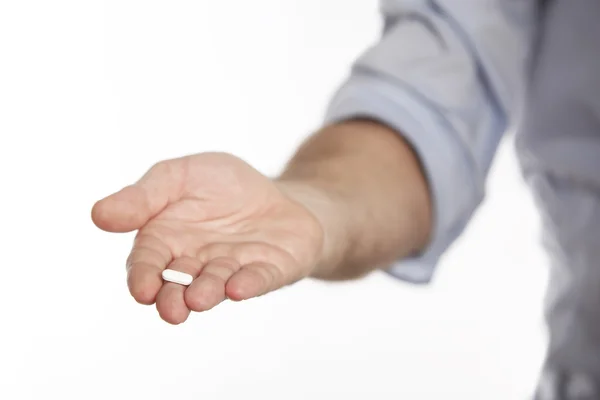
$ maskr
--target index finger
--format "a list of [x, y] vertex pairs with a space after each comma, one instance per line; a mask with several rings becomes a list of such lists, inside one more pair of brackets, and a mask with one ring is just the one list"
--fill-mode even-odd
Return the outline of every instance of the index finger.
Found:
[[149, 305], [154, 304], [157, 295], [163, 284], [161, 273], [171, 262], [173, 258], [171, 251], [165, 243], [156, 237], [146, 234], [138, 234], [135, 239], [133, 246], [127, 261], [127, 282], [130, 293], [138, 303]]

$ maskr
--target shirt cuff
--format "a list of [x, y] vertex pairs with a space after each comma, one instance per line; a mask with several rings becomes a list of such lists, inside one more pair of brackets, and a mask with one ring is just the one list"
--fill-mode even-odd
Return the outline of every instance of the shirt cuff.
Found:
[[332, 100], [325, 116], [325, 124], [331, 124], [355, 118], [369, 118], [389, 126], [400, 134], [412, 145], [422, 164], [431, 190], [434, 210], [434, 223], [432, 239], [427, 247], [423, 252], [412, 257], [396, 261], [386, 272], [399, 279], [417, 284], [425, 284], [431, 281], [436, 267], [443, 254], [463, 231], [475, 209], [483, 197], [483, 193], [476, 183], [472, 158], [454, 129], [436, 109], [410, 87], [397, 84], [392, 85], [388, 82], [372, 76], [353, 75], [338, 91]]

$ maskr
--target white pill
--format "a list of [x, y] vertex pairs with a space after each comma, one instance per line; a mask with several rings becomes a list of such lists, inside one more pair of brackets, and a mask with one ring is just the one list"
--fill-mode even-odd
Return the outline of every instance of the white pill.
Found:
[[162, 276], [165, 281], [167, 281], [187, 286], [191, 284], [194, 278], [189, 274], [174, 270], [166, 269], [162, 271]]

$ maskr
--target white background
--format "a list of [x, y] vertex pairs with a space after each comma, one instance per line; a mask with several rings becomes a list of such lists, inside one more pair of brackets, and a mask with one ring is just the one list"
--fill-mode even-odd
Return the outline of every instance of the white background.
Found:
[[137, 179], [153, 162], [185, 154], [213, 150], [229, 151], [245, 159], [267, 174], [275, 174], [305, 136], [317, 127], [329, 97], [346, 74], [353, 59], [377, 37], [380, 27], [375, 0], [86, 1], [49, 1], [7, 0], [0, 2], [0, 285], [0, 399], [216, 399], [426, 399], [499, 400], [524, 399], [533, 387], [545, 346], [541, 304], [546, 277], [545, 258], [538, 244], [537, 216], [517, 169], [509, 140], [503, 145], [490, 176], [488, 197], [469, 229], [446, 256], [431, 287], [411, 287], [378, 273], [360, 282], [334, 284], [306, 281], [266, 297], [238, 304], [226, 303], [175, 328], [161, 321], [154, 308], [137, 305], [126, 291], [124, 265], [133, 234], [118, 235], [101, 232], [90, 223], [90, 208], [96, 200]]

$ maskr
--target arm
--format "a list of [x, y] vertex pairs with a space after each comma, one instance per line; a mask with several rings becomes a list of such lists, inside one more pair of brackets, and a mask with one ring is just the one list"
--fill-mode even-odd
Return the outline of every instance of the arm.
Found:
[[439, 259], [465, 228], [483, 198], [486, 177], [499, 141], [516, 116], [529, 45], [534, 13], [533, 2], [508, 3], [494, 0], [471, 2], [447, 0], [418, 2], [397, 0], [381, 2], [386, 23], [382, 39], [358, 59], [350, 76], [334, 97], [326, 117], [326, 127], [308, 140], [288, 165], [280, 180], [283, 188], [293, 192], [322, 219], [326, 234], [325, 259], [312, 275], [327, 279], [341, 279], [361, 276], [376, 268], [383, 268], [403, 279], [423, 283], [429, 280]]
[[356, 120], [327, 127], [309, 139], [290, 162], [286, 170], [278, 180], [278, 184], [282, 191], [303, 204], [315, 214], [325, 228], [324, 255], [312, 276], [324, 279], [345, 279], [359, 277], [378, 267], [387, 267], [395, 260], [409, 256], [422, 250], [428, 242], [431, 229], [431, 208], [428, 188], [418, 160], [411, 148], [396, 132], [376, 122], [364, 120]]

